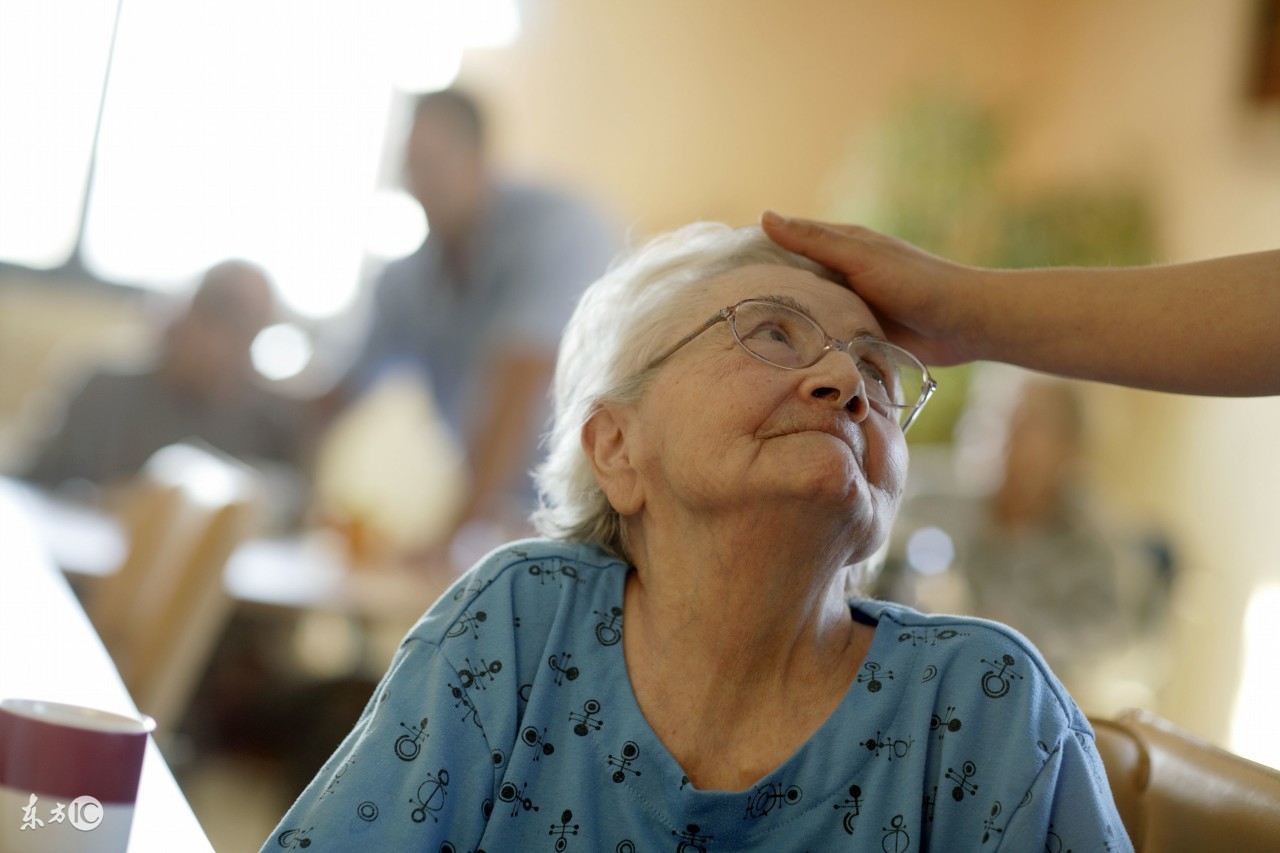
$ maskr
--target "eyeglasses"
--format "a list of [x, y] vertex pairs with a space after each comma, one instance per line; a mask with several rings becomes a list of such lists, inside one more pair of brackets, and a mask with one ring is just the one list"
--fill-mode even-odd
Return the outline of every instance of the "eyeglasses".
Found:
[[806, 313], [778, 302], [758, 299], [747, 299], [722, 309], [696, 329], [649, 363], [647, 369], [654, 369], [687, 344], [719, 322], [728, 321], [735, 341], [752, 357], [784, 370], [800, 370], [814, 365], [832, 349], [846, 353], [852, 358], [864, 381], [866, 396], [873, 409], [896, 421], [905, 433], [936, 389], [937, 383], [923, 363], [905, 349], [876, 337], [860, 336], [848, 341], [832, 338]]

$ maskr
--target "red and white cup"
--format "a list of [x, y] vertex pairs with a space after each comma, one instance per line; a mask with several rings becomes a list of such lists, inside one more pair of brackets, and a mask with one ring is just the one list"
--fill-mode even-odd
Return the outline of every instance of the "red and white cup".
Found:
[[80, 706], [36, 700], [0, 699], [0, 850], [27, 853], [100, 853], [126, 851], [148, 735], [156, 726], [151, 718], [126, 716]]

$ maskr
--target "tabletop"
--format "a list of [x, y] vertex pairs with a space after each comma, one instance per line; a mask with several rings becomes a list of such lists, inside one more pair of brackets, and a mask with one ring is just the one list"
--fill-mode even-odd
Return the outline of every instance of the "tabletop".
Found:
[[[267, 537], [253, 537], [236, 548], [224, 569], [224, 586], [228, 595], [239, 603], [305, 611], [319, 611], [398, 624], [407, 630], [461, 574], [452, 564], [442, 560], [405, 564], [389, 553], [373, 559], [353, 560], [348, 545], [334, 529], [316, 528]], [[73, 576], [104, 577], [113, 574], [124, 561], [128, 548], [127, 536], [119, 519], [98, 507], [81, 504], [48, 494], [25, 483], [0, 477], [0, 488], [4, 489], [11, 504], [33, 524], [38, 538], [56, 566]]]
[[[13, 485], [0, 478], [0, 698], [33, 698], [84, 705], [124, 714], [138, 712], [111, 659], [71, 589], [43, 545], [34, 521], [24, 510], [24, 502]], [[153, 739], [147, 745], [129, 847], [130, 852], [213, 850]]]
[[396, 624], [406, 631], [457, 579], [458, 573], [448, 564], [406, 565], [391, 559], [363, 565], [351, 561], [338, 541], [324, 531], [310, 531], [303, 534], [245, 541], [231, 556], [224, 571], [224, 588], [236, 602], [333, 613]]

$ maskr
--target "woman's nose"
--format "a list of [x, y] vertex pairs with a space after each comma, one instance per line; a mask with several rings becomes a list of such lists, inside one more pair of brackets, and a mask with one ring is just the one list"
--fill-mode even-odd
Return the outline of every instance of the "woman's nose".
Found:
[[806, 369], [800, 390], [804, 395], [847, 410], [858, 423], [865, 418], [871, 409], [867, 398], [865, 382], [854, 361], [846, 354], [834, 349], [825, 354], [818, 362]]

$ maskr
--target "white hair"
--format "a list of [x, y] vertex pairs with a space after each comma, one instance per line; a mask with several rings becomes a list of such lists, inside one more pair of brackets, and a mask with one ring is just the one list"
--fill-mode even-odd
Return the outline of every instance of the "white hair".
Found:
[[531, 519], [539, 533], [552, 538], [591, 542], [618, 556], [627, 558], [621, 520], [597, 483], [582, 444], [582, 429], [603, 403], [635, 403], [642, 395], [652, 374], [646, 367], [668, 344], [705, 317], [690, 316], [687, 295], [707, 279], [737, 268], [759, 264], [775, 264], [807, 270], [833, 281], [844, 281], [839, 275], [809, 259], [785, 250], [767, 238], [758, 226], [734, 228], [718, 223], [698, 222], [660, 236], [617, 260], [605, 275], [587, 288], [567, 325], [560, 346], [553, 386], [554, 420], [546, 439], [547, 457], [534, 473], [540, 502]]

